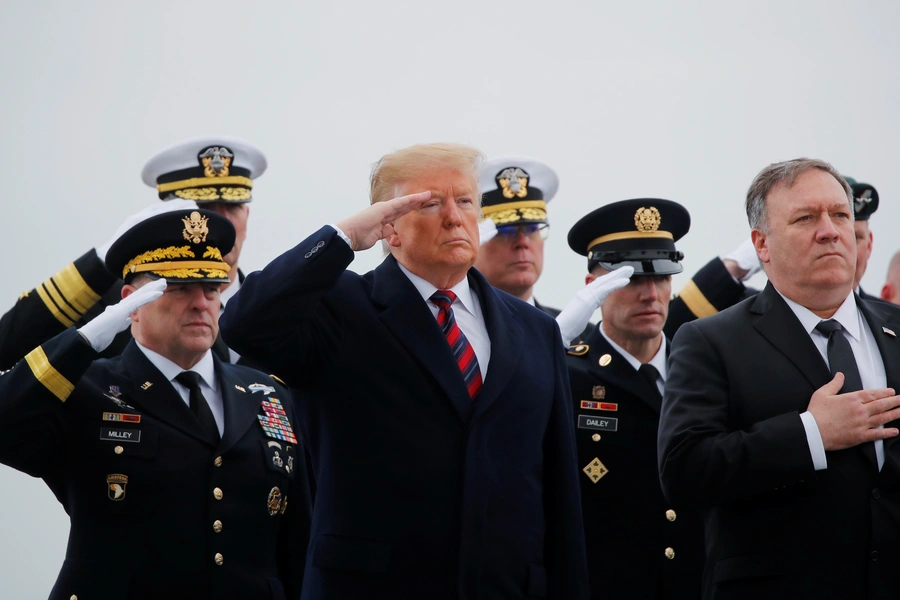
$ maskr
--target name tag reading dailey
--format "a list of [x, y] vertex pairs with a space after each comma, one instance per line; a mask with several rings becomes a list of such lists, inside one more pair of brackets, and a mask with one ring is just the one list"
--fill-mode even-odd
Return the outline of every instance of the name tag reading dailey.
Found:
[[136, 443], [140, 442], [141, 430], [133, 429], [116, 428], [108, 427], [101, 427], [100, 440], [106, 440], [122, 442], [132, 442]]
[[618, 422], [618, 418], [604, 417], [599, 417], [588, 415], [578, 415], [578, 428], [613, 432], [617, 431]]

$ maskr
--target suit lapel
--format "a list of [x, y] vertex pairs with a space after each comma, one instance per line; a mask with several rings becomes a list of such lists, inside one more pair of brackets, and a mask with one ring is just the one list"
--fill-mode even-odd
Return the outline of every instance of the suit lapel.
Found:
[[474, 402], [476, 416], [483, 414], [487, 411], [506, 387], [518, 366], [524, 346], [523, 340], [524, 334], [515, 320], [516, 310], [504, 302], [487, 281], [477, 270], [471, 269], [468, 276], [470, 285], [478, 297], [482, 310], [491, 343], [491, 352], [488, 372], [482, 389]]
[[[610, 385], [631, 393], [645, 404], [658, 416], [661, 408], [657, 390], [653, 390], [649, 381], [642, 376], [616, 349], [612, 347], [599, 330], [599, 325], [587, 341], [589, 348], [590, 372], [599, 379]], [[608, 360], [604, 356], [610, 356]], [[606, 362], [606, 366], [601, 365]]]
[[208, 434], [172, 385], [148, 359], [132, 340], [122, 354], [122, 362], [128, 374], [132, 387], [130, 398], [145, 412], [187, 434], [211, 445], [217, 443]]
[[[798, 368], [815, 390], [831, 380], [831, 375], [819, 351], [791, 309], [769, 282], [765, 289], [758, 295], [750, 311], [760, 316], [753, 323], [754, 328], [774, 346], [788, 360]], [[796, 408], [805, 410], [809, 398], [804, 398]]]
[[261, 412], [259, 400], [264, 396], [260, 393], [255, 395], [245, 390], [248, 384], [256, 382], [246, 382], [240, 379], [234, 369], [229, 368], [219, 360], [215, 358], [216, 373], [220, 384], [224, 407], [225, 421], [224, 433], [218, 450], [223, 453], [228, 451], [233, 445], [243, 437], [249, 428], [258, 423], [257, 415]]
[[[890, 313], [881, 309], [876, 302], [865, 301], [857, 297], [857, 303], [870, 328], [881, 355], [885, 370], [887, 386], [900, 393], [900, 371], [897, 367], [900, 363], [900, 338], [896, 337], [900, 329], [900, 321], [894, 319]], [[881, 473], [881, 478], [890, 478], [894, 481], [900, 481], [900, 449], [896, 437], [885, 440], [883, 445], [885, 461]], [[900, 427], [900, 420], [896, 420], [885, 425], [885, 427]], [[870, 459], [876, 458], [873, 451], [871, 455]]]
[[375, 271], [372, 300], [383, 309], [380, 314], [381, 321], [410, 353], [437, 381], [440, 388], [444, 390], [462, 422], [468, 422], [473, 409], [471, 400], [453, 354], [433, 315], [413, 284], [401, 270], [393, 256], [388, 256]]

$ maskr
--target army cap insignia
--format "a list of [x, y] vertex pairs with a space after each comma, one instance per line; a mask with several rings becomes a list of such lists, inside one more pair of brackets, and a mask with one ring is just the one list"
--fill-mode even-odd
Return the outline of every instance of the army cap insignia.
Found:
[[637, 231], [645, 233], [659, 230], [661, 222], [661, 215], [657, 208], [651, 206], [648, 208], [642, 207], [637, 210], [634, 217], [634, 221]]
[[207, 236], [209, 232], [208, 223], [209, 218], [204, 216], [199, 211], [192, 211], [190, 215], [181, 219], [185, 226], [183, 233], [184, 239], [196, 244], [206, 241]]

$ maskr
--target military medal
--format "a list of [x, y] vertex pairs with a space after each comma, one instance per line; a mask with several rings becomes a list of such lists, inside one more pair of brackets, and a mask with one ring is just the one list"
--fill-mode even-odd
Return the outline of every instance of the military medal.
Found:
[[268, 437], [297, 444], [297, 440], [294, 434], [288, 418], [281, 404], [280, 400], [274, 397], [267, 397], [261, 401], [261, 406], [264, 414], [258, 415], [258, 419], [264, 431]]

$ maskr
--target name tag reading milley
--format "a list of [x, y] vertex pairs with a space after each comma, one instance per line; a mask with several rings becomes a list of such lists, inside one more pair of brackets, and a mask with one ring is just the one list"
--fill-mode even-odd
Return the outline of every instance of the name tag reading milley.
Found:
[[129, 442], [136, 443], [140, 442], [141, 434], [141, 430], [106, 427], [101, 427], [100, 440], [105, 440], [121, 442]]

